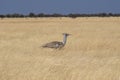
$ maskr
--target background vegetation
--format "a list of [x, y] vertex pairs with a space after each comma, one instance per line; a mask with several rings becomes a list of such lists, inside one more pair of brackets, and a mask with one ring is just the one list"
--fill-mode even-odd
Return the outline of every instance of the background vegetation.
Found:
[[37, 14], [30, 12], [32, 13], [30, 13], [27, 15], [20, 14], [16, 13], [12, 14], [5, 14], [7, 15], [0, 14], [0, 18], [18, 18], [31, 17], [70, 17], [74, 18], [79, 17], [119, 17], [120, 15], [120, 14], [107, 13], [103, 13], [91, 14], [71, 14], [73, 13], [64, 15], [62, 14], [56, 14], [58, 13], [52, 14], [47, 14], [41, 13]]

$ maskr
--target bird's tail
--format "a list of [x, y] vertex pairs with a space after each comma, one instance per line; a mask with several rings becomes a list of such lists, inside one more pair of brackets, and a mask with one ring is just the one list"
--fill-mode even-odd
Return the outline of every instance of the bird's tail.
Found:
[[40, 46], [43, 48], [48, 47], [45, 45]]

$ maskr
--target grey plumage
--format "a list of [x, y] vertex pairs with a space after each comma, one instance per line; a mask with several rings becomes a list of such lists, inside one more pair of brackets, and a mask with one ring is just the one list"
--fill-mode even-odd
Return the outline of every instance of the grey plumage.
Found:
[[63, 33], [64, 37], [63, 38], [63, 42], [55, 41], [48, 43], [42, 46], [44, 48], [51, 48], [58, 49], [59, 47], [59, 49], [65, 46], [67, 39], [67, 37], [71, 34]]

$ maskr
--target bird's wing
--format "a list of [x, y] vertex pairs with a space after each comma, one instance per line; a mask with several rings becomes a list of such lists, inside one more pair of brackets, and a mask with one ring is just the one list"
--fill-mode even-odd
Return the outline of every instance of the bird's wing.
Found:
[[42, 46], [42, 47], [46, 47], [53, 48], [60, 47], [58, 46], [64, 44], [62, 42], [54, 41], [49, 43], [48, 43]]

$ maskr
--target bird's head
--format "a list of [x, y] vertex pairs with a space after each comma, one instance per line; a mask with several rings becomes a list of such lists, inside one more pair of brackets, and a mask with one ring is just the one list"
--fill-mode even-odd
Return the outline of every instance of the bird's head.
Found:
[[64, 33], [63, 34], [63, 35], [68, 36], [70, 36], [72, 34]]

